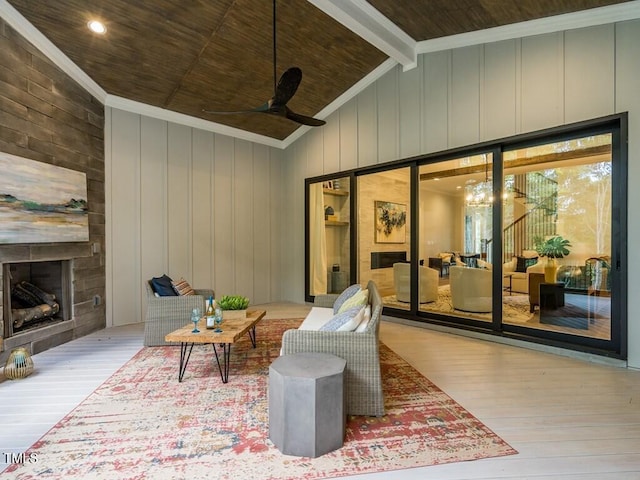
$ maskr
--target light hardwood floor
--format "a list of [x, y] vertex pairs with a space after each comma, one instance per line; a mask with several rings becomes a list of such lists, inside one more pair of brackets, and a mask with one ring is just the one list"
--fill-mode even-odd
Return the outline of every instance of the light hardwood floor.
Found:
[[[424, 479], [561, 479], [640, 480], [640, 372], [508, 345], [385, 321], [381, 324], [381, 340], [519, 451], [519, 455], [353, 477], [359, 480], [391, 478], [401, 480]], [[26, 380], [0, 382], [0, 444], [1, 462], [6, 464], [5, 453], [22, 453], [136, 353], [142, 347], [142, 324], [104, 330], [34, 356], [37, 371]], [[273, 304], [266, 306], [269, 318], [304, 316], [309, 307], [295, 304]]]

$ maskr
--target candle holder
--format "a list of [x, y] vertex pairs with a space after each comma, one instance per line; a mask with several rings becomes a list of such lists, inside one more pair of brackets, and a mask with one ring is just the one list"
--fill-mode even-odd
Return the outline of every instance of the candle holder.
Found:
[[19, 347], [12, 350], [5, 364], [4, 373], [5, 377], [12, 380], [24, 378], [31, 374], [34, 370], [34, 364], [30, 354], [24, 347]]

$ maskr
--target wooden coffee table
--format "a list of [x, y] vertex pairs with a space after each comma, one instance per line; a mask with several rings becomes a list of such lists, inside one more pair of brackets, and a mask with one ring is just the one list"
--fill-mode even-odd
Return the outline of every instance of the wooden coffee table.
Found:
[[[211, 344], [213, 349], [223, 383], [228, 383], [231, 345], [237, 342], [244, 334], [248, 333], [254, 349], [256, 346], [256, 325], [267, 313], [263, 310], [247, 311], [246, 318], [224, 320], [221, 325], [222, 332], [216, 333], [214, 329], [207, 329], [203, 318], [198, 324], [199, 333], [192, 333], [193, 324], [187, 325], [166, 335], [165, 342], [181, 342], [179, 373], [178, 380], [182, 381], [194, 344]], [[222, 348], [222, 365], [216, 344]]]

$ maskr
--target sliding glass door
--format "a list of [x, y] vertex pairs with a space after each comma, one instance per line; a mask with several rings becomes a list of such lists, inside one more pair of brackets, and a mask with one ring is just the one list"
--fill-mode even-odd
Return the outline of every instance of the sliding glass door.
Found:
[[503, 269], [505, 293], [503, 300], [504, 324], [610, 341], [612, 337], [611, 308], [612, 284], [612, 133], [604, 133], [504, 151], [503, 254]]
[[435, 295], [425, 296], [419, 306], [420, 312], [427, 312], [488, 323], [492, 322], [492, 268], [490, 246], [492, 235], [493, 205], [494, 201], [492, 176], [493, 156], [492, 152], [474, 154], [419, 166], [419, 256], [423, 265], [421, 276], [436, 278], [438, 287]]
[[358, 258], [358, 279], [361, 284], [365, 284], [370, 280], [375, 280], [385, 306], [402, 310], [410, 310], [413, 290], [410, 270], [411, 248], [411, 206], [410, 195], [411, 185], [410, 168], [398, 168], [357, 176]]
[[309, 299], [322, 292], [340, 292], [351, 280], [363, 284], [372, 279], [378, 284], [387, 313], [415, 320], [466, 328], [624, 358], [626, 354], [626, 243], [627, 233], [626, 178], [626, 115], [617, 115], [594, 121], [520, 136], [509, 139], [357, 170], [344, 178], [308, 180], [307, 275]]

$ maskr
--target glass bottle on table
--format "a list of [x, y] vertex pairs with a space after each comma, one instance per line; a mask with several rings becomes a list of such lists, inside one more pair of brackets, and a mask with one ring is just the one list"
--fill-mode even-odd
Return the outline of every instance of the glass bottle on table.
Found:
[[212, 295], [207, 301], [207, 306], [205, 315], [206, 319], [206, 329], [215, 329], [215, 314], [214, 305], [215, 301]]

